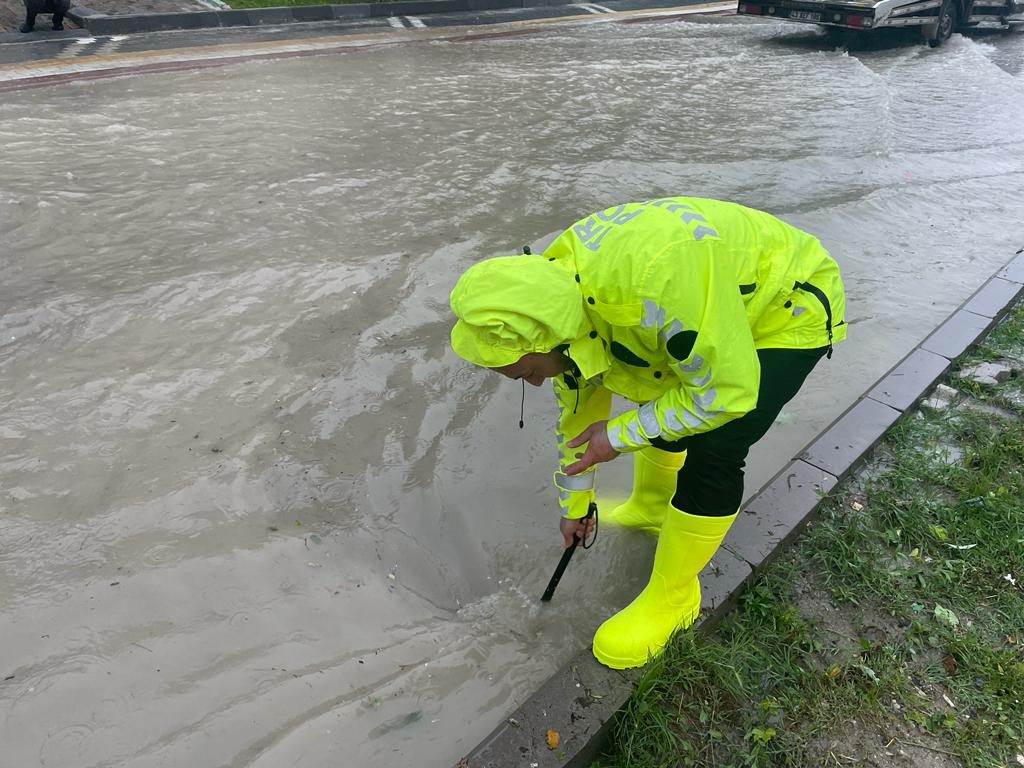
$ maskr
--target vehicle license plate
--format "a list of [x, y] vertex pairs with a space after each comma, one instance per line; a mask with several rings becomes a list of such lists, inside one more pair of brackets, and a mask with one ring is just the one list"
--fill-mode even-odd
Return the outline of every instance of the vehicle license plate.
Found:
[[791, 11], [789, 15], [789, 19], [815, 22], [820, 21], [822, 15], [818, 12], [796, 11]]

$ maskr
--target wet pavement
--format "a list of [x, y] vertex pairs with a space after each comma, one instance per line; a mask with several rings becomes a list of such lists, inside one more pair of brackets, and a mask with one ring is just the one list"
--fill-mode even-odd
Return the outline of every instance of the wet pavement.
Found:
[[[116, 50], [124, 53], [266, 43], [278, 41], [298, 41], [360, 34], [455, 27], [481, 27], [553, 20], [561, 21], [574, 18], [603, 17], [602, 21], [616, 20], [620, 16], [669, 16], [684, 11], [735, 11], [735, 2], [700, 2], [696, 0], [677, 2], [662, 0], [611, 0], [601, 4], [586, 3], [504, 8], [453, 13], [433, 13], [414, 16], [402, 15], [341, 19], [332, 22], [296, 23], [253, 26], [234, 26], [126, 35], [89, 35], [79, 29], [74, 35], [94, 37], [99, 44], [116, 38]], [[12, 34], [0, 35], [0, 40], [20, 44], [13, 47], [0, 46], [0, 64], [45, 60], [55, 55], [54, 44], [59, 52], [72, 53], [76, 57], [95, 53], [95, 49], [75, 48], [72, 34], [50, 33], [43, 29], [31, 35]]]
[[171, 31], [139, 34], [92, 35], [82, 30], [33, 36], [1, 35], [11, 45], [0, 45], [0, 92], [79, 80], [160, 71], [180, 71], [264, 58], [281, 58], [339, 53], [367, 46], [408, 43], [412, 39], [463, 42], [485, 37], [500, 37], [530, 34], [551, 24], [574, 23], [631, 23], [675, 19], [683, 16], [734, 11], [733, 3], [688, 1], [663, 7], [660, 0], [610, 0], [606, 6], [588, 3], [411, 16], [397, 15], [326, 22]]
[[[1024, 189], [1024, 50], [1021, 35], [958, 36], [936, 51], [893, 36], [846, 52], [812, 29], [733, 17], [653, 23], [599, 23], [495, 28], [496, 36], [395, 29], [345, 52], [35, 88], [5, 94], [0, 104], [0, 231], [8, 259], [0, 296], [0, 626], [0, 739], [13, 766], [451, 765], [589, 639], [594, 628], [643, 586], [652, 541], [606, 528], [596, 548], [575, 558], [550, 606], [536, 601], [560, 553], [550, 481], [553, 405], [548, 391], [527, 391], [525, 430], [519, 431], [519, 389], [511, 382], [469, 369], [447, 350], [447, 293], [456, 276], [476, 258], [508, 252], [613, 202], [678, 193], [723, 197], [766, 209], [819, 235], [845, 270], [850, 335], [750, 458], [748, 490], [755, 491], [1024, 245], [1018, 212]], [[627, 491], [629, 465], [623, 458], [602, 470], [599, 497], [608, 506]]]

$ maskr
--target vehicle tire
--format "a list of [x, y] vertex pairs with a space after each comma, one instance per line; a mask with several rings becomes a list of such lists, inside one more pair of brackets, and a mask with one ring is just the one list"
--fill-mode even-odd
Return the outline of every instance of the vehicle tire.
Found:
[[939, 46], [950, 38], [958, 23], [958, 11], [956, 2], [953, 0], [945, 0], [940, 7], [936, 25], [934, 25], [934, 31], [931, 31], [932, 25], [926, 27], [929, 31], [928, 42], [929, 46], [934, 48]]

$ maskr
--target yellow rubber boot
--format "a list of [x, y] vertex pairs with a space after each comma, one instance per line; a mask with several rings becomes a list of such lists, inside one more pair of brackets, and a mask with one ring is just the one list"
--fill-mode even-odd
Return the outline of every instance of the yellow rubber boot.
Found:
[[697, 517], [670, 507], [660, 532], [650, 581], [641, 593], [627, 607], [604, 622], [595, 633], [592, 647], [594, 655], [602, 664], [615, 669], [643, 666], [651, 657], [659, 655], [674, 632], [691, 624], [698, 616], [700, 605], [700, 587], [697, 576], [714, 554], [736, 516], [720, 517]]
[[674, 453], [653, 447], [649, 447], [634, 453], [634, 477], [631, 495], [626, 502], [601, 515], [601, 521], [656, 533], [660, 529], [676, 489], [677, 475], [685, 460], [686, 452]]

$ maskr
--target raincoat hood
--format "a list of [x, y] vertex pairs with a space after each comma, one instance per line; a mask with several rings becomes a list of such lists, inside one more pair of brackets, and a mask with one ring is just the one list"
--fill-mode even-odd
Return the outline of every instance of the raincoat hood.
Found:
[[452, 348], [459, 356], [476, 365], [492, 368], [513, 364], [527, 353], [551, 351], [560, 344], [571, 343], [585, 336], [590, 326], [583, 307], [583, 297], [573, 275], [557, 264], [539, 255], [522, 255], [487, 259], [472, 266], [460, 278], [450, 294], [450, 306], [458, 319], [451, 333]]

